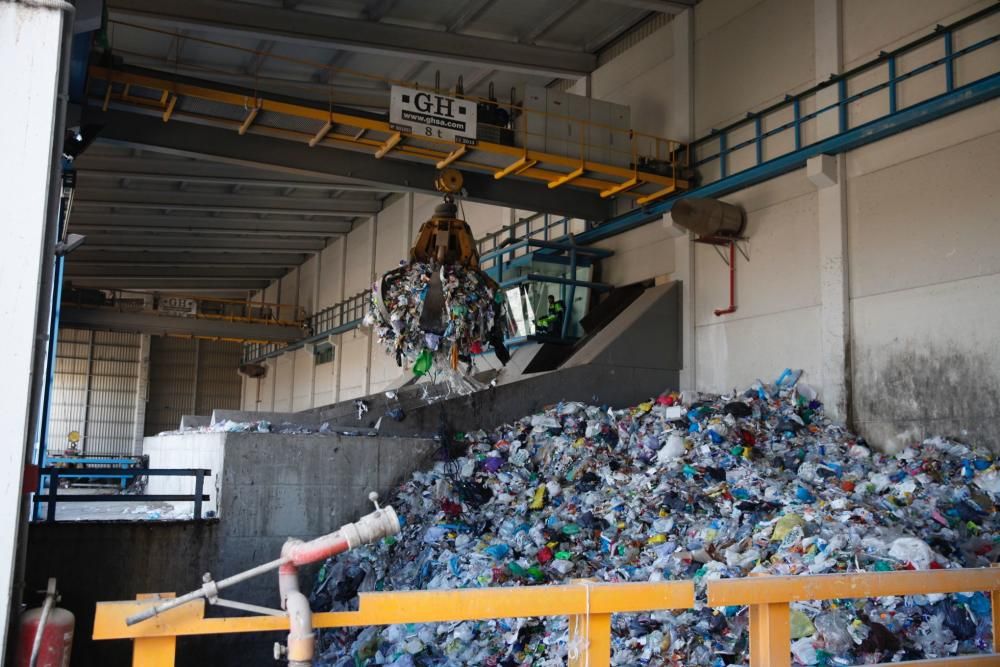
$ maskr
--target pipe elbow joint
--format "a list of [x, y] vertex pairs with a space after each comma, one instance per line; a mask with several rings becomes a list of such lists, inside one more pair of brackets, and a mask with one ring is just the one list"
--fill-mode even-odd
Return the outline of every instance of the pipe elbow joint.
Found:
[[315, 637], [312, 619], [312, 612], [307, 598], [300, 591], [296, 590], [289, 593], [286, 602], [286, 606], [290, 621], [290, 631], [288, 637], [288, 659], [290, 665], [297, 665], [310, 666], [314, 657]]

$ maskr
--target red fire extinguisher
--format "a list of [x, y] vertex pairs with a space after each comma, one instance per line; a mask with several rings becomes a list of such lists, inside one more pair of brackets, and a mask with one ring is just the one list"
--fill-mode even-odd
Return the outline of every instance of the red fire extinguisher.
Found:
[[71, 652], [75, 621], [74, 615], [68, 610], [56, 607], [60, 599], [56, 589], [56, 579], [49, 578], [43, 607], [29, 609], [22, 613], [20, 619], [16, 667], [70, 667]]

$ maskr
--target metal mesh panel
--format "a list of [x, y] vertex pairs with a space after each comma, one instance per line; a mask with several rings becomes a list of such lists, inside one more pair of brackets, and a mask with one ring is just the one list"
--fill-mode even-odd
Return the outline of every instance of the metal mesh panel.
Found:
[[150, 351], [150, 385], [146, 416], [145, 435], [151, 435], [179, 428], [181, 417], [186, 414], [210, 415], [213, 409], [239, 409], [242, 386], [237, 370], [240, 362], [241, 346], [237, 343], [220, 342], [161, 337], [152, 337]]
[[59, 334], [55, 374], [49, 413], [47, 451], [51, 454], [59, 454], [64, 452], [68, 444], [68, 435], [72, 430], [83, 434], [86, 415], [88, 363], [90, 347], [90, 332], [78, 330], [61, 330]]
[[150, 348], [150, 377], [149, 400], [147, 405], [145, 435], [154, 435], [160, 432], [179, 428], [181, 416], [194, 413], [195, 348], [197, 343], [193, 340], [163, 337], [152, 337]]
[[76, 431], [82, 435], [80, 451], [89, 455], [131, 455], [135, 423], [141, 337], [137, 334], [61, 329], [59, 335], [54, 382], [49, 417], [47, 450], [49, 454], [61, 454], [67, 449], [69, 432]]
[[237, 343], [201, 341], [199, 353], [197, 398], [196, 403], [196, 414], [209, 415], [213, 409], [239, 409], [242, 386], [241, 379], [237, 371], [240, 362], [241, 346]]

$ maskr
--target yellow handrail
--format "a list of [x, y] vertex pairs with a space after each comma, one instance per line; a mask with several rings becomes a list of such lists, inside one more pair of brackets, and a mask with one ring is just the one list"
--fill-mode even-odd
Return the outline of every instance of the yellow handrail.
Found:
[[749, 633], [750, 667], [790, 667], [790, 602], [800, 601], [862, 598], [976, 591], [989, 591], [991, 595], [993, 631], [993, 654], [987, 655], [963, 656], [905, 663], [891, 663], [927, 667], [944, 667], [1000, 665], [1000, 610], [1000, 571], [997, 567], [922, 571], [865, 572], [804, 576], [763, 576], [713, 581], [708, 584], [708, 605], [714, 607], [749, 604]]
[[[580, 581], [561, 585], [370, 593], [360, 594], [358, 611], [321, 613], [313, 615], [314, 628], [329, 628], [480, 620], [520, 617], [570, 616], [570, 640], [580, 648], [569, 661], [570, 667], [608, 667], [611, 655], [611, 614], [692, 608], [695, 604], [694, 581], [615, 583]], [[982, 591], [991, 592], [994, 628], [1000, 627], [1000, 568], [911, 571], [800, 576], [766, 576], [708, 582], [708, 606], [749, 606], [750, 619], [750, 667], [787, 667], [790, 663], [789, 603], [796, 601]], [[124, 619], [172, 594], [144, 595], [134, 601], [97, 603], [93, 640], [128, 639], [134, 640], [133, 667], [173, 667], [178, 636], [288, 631], [288, 616], [257, 616], [205, 618], [204, 600], [198, 600], [139, 624], [127, 626]], [[994, 631], [993, 653], [897, 663], [914, 667], [974, 667], [1000, 665], [1000, 636]]]

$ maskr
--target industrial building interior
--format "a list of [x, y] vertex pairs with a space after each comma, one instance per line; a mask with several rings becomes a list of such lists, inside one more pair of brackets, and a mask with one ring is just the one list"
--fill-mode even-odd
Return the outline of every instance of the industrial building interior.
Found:
[[0, 267], [8, 361], [0, 418], [10, 432], [2, 472], [3, 664], [19, 667], [305, 666], [608, 665], [1000, 665], [1000, 225], [1000, 3], [978, 0], [0, 0], [0, 151], [8, 251]]

